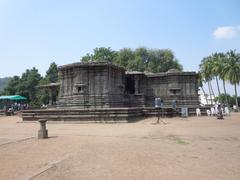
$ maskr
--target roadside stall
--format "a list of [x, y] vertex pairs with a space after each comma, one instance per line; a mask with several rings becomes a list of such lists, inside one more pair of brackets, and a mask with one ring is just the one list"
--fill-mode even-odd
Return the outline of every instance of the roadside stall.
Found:
[[17, 95], [10, 95], [8, 96], [0, 96], [0, 100], [4, 106], [3, 109], [3, 113], [4, 111], [5, 115], [9, 116], [10, 115], [14, 115], [14, 111], [16, 111], [21, 110], [21, 106], [20, 102], [22, 102], [26, 101], [27, 98], [23, 96]]

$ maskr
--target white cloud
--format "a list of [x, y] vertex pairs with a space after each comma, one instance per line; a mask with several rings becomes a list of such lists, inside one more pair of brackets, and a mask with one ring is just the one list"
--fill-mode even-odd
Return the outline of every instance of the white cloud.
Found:
[[240, 34], [240, 26], [221, 26], [223, 27], [218, 27], [213, 33], [214, 37], [217, 39], [230, 39], [235, 37]]

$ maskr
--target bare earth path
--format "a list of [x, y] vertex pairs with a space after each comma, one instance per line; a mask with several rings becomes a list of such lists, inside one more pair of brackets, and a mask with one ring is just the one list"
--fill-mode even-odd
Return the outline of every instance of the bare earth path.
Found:
[[173, 180], [177, 179], [202, 180], [240, 180], [240, 114], [234, 113], [223, 121], [210, 117], [192, 117], [184, 119], [179, 118], [163, 119], [168, 124], [155, 124], [157, 118], [151, 118], [134, 123], [120, 124], [47, 124], [50, 138], [45, 140], [38, 140], [36, 137], [39, 126], [39, 123], [22, 123], [20, 118], [16, 116], [12, 117], [0, 117], [0, 180], [17, 179], [54, 179], [58, 180], [65, 179], [114, 179], [134, 179], [139, 180], [144, 179], [148, 180], [153, 179]]

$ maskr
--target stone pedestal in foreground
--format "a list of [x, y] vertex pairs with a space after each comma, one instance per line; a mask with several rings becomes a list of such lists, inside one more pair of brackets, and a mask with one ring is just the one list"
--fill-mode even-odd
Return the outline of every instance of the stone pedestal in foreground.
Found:
[[43, 139], [48, 138], [48, 130], [46, 128], [46, 124], [47, 120], [45, 119], [41, 119], [39, 120], [40, 126], [40, 130], [38, 132], [38, 139]]

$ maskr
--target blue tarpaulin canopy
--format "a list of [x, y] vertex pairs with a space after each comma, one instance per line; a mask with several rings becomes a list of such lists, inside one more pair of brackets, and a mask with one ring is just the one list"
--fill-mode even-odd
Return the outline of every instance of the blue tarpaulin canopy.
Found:
[[10, 96], [0, 96], [0, 100], [11, 100], [15, 101], [20, 100], [25, 100], [28, 98], [18, 95], [12, 95]]

